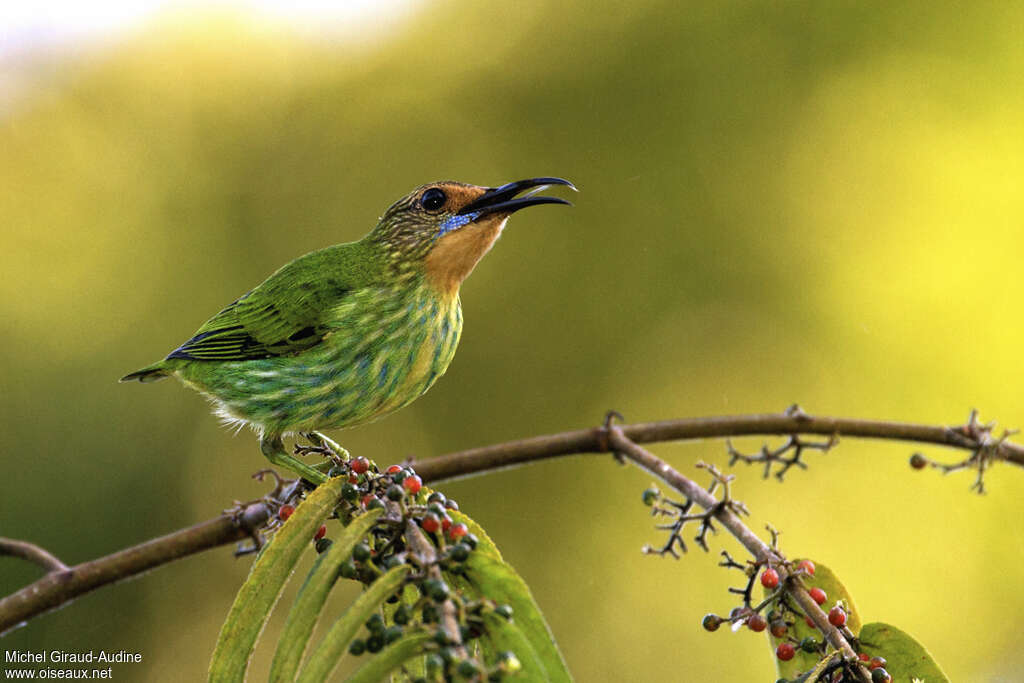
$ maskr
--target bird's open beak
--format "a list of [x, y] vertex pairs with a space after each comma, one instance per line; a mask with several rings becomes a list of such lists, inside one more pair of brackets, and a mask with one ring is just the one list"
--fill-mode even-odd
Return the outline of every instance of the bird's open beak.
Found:
[[[541, 177], [512, 182], [497, 188], [488, 188], [485, 193], [461, 209], [459, 215], [475, 214], [472, 221], [486, 215], [496, 213], [510, 214], [525, 207], [542, 204], [560, 204], [571, 205], [571, 203], [561, 198], [542, 196], [535, 194], [552, 185], [564, 185], [576, 191], [572, 183], [564, 179], [552, 177]], [[526, 196], [515, 198], [518, 194], [533, 189]]]

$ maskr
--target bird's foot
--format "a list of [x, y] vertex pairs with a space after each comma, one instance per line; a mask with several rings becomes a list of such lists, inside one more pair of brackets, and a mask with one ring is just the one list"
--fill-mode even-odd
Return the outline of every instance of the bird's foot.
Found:
[[310, 441], [310, 446], [296, 444], [294, 448], [294, 453], [303, 456], [313, 453], [319, 454], [331, 461], [335, 465], [339, 465], [351, 459], [349, 452], [337, 443], [319, 432], [307, 432], [300, 435]]
[[275, 466], [284, 468], [298, 475], [315, 487], [328, 479], [327, 475], [323, 472], [302, 462], [286, 451], [280, 435], [268, 435], [261, 438], [260, 443], [261, 453]]

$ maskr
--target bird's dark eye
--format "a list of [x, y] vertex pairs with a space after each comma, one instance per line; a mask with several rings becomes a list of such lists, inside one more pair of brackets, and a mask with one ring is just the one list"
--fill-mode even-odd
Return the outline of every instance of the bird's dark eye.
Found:
[[420, 203], [423, 208], [428, 211], [438, 211], [444, 206], [447, 200], [447, 196], [443, 190], [436, 188], [429, 188], [421, 195]]

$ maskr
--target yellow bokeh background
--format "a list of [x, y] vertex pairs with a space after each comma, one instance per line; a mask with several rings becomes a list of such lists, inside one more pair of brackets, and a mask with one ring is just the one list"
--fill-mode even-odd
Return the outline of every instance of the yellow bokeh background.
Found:
[[[328, 42], [239, 14], [163, 16], [126, 41], [38, 65], [0, 113], [0, 314], [3, 320], [0, 534], [39, 542], [70, 563], [90, 559], [209, 517], [265, 490], [247, 476], [263, 465], [254, 436], [222, 429], [199, 396], [173, 383], [119, 386], [115, 379], [162, 356], [212, 314], [297, 254], [363, 235], [389, 203], [421, 183], [448, 178], [489, 185], [537, 175], [566, 176], [581, 188], [573, 207], [523, 211], [463, 288], [465, 334], [451, 370], [425, 398], [382, 422], [334, 435], [352, 451], [387, 463], [515, 438], [594, 425], [610, 407], [635, 420], [780, 410], [797, 401], [810, 413], [956, 424], [973, 408], [1011, 427], [1024, 423], [1019, 387], [1024, 386], [1021, 256], [1024, 248], [1024, 8], [1012, 3], [801, 2], [459, 3], [440, 0], [356, 38]], [[777, 526], [786, 553], [817, 558], [842, 576], [866, 621], [891, 621], [927, 645], [954, 681], [1015, 681], [1024, 659], [1010, 625], [1023, 605], [1022, 472], [1003, 465], [990, 471], [986, 497], [968, 494], [971, 476], [909, 471], [910, 445], [850, 440], [779, 483], [741, 466], [735, 491], [753, 512], [752, 527]], [[578, 681], [774, 680], [774, 665], [763, 636], [700, 630], [704, 612], [729, 612], [731, 575], [716, 567], [718, 550], [741, 553], [724, 535], [678, 562], [641, 556], [641, 545], [661, 542], [638, 495], [651, 479], [606, 458], [580, 456], [442, 485], [484, 527], [532, 587]], [[4, 649], [125, 650], [141, 652], [143, 664], [114, 666], [116, 680], [201, 680], [221, 622], [249, 566], [225, 547], [96, 592], [3, 638]], [[721, 442], [654, 447], [688, 475], [697, 461], [727, 462]], [[6, 593], [39, 576], [36, 569], [11, 559], [0, 562], [0, 588]], [[252, 681], [265, 677], [270, 654], [257, 654]]]

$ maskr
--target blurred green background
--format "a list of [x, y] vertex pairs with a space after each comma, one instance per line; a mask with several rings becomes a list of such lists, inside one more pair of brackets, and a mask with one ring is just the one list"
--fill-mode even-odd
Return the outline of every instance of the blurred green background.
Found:
[[[222, 429], [200, 396], [173, 383], [121, 386], [115, 379], [166, 354], [215, 312], [285, 262], [309, 250], [362, 236], [392, 201], [423, 182], [448, 178], [489, 185], [536, 175], [560, 175], [579, 185], [575, 208], [524, 211], [462, 289], [466, 328], [451, 370], [423, 400], [384, 421], [333, 436], [382, 463], [596, 424], [609, 407], [634, 420], [781, 410], [795, 401], [812, 413], [956, 424], [974, 407], [1010, 426], [1024, 425], [1020, 257], [1024, 248], [1024, 6], [1000, 2], [689, 2], [461, 3], [425, 2], [357, 39], [324, 41], [240, 14], [165, 16], [118, 44], [73, 54], [38, 71], [0, 113], [0, 312], [3, 322], [0, 534], [39, 542], [70, 563], [90, 559], [212, 516], [265, 490], [248, 475], [264, 465], [253, 435]], [[1022, 472], [996, 466], [984, 498], [967, 493], [972, 476], [910, 472], [912, 446], [849, 440], [781, 485], [741, 468], [735, 491], [753, 511], [752, 526], [781, 528], [783, 551], [827, 563], [845, 579], [866, 621], [887, 620], [919, 637], [956, 681], [1016, 680], [1024, 660], [1010, 617], [1023, 608]], [[774, 665], [763, 635], [703, 632], [700, 616], [733, 607], [716, 553], [737, 546], [722, 536], [678, 562], [640, 555], [642, 544], [661, 542], [638, 495], [651, 479], [606, 459], [581, 456], [441, 486], [484, 526], [531, 585], [578, 681], [775, 680]], [[250, 563], [223, 548], [98, 591], [5, 637], [3, 649], [125, 649], [143, 654], [143, 664], [115, 666], [115, 680], [200, 680], [219, 627]], [[712, 442], [654, 448], [687, 474], [700, 459], [726, 463], [724, 446]], [[0, 587], [6, 594], [39, 575], [30, 565], [0, 561]], [[259, 681], [270, 661], [265, 647], [254, 662]]]

